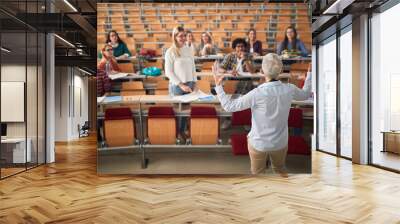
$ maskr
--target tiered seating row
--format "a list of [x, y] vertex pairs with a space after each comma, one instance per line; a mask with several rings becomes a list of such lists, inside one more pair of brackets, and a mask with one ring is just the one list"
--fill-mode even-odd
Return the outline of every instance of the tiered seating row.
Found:
[[288, 25], [293, 25], [297, 28], [299, 36], [309, 48], [311, 44], [311, 39], [310, 22], [306, 6], [305, 4], [289, 4], [235, 3], [142, 3], [137, 3], [133, 4], [98, 4], [98, 42], [101, 46], [105, 41], [106, 35], [110, 30], [116, 30], [127, 44], [131, 50], [136, 50], [142, 47], [156, 49], [160, 55], [162, 48], [170, 47], [171, 42], [170, 37], [172, 30], [175, 26], [180, 25], [187, 29], [191, 30], [199, 43], [201, 33], [205, 31], [212, 32], [214, 41], [224, 52], [230, 52], [230, 44], [233, 39], [239, 37], [245, 37], [249, 28], [255, 28], [257, 31], [257, 38], [263, 42], [263, 48], [271, 51], [275, 51], [277, 44], [283, 40], [284, 36], [284, 30]]

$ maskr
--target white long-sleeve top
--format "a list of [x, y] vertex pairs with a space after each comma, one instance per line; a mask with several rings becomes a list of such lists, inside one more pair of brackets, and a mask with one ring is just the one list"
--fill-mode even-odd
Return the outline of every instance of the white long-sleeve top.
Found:
[[196, 56], [197, 52], [197, 45], [195, 43], [191, 43], [189, 47], [189, 44], [190, 43], [186, 42], [185, 45], [186, 46], [190, 48], [191, 49], [194, 56]]
[[180, 50], [180, 55], [179, 57], [173, 53], [172, 49], [170, 48], [166, 51], [165, 58], [165, 74], [169, 79], [171, 84], [178, 85], [179, 83], [183, 83], [191, 81], [197, 81], [195, 66], [194, 57], [191, 49], [187, 46], [183, 46]]
[[245, 95], [236, 99], [232, 99], [226, 95], [221, 85], [216, 86], [216, 91], [221, 105], [226, 111], [231, 112], [239, 111], [251, 108], [252, 116], [251, 122], [252, 122], [251, 130], [248, 135], [249, 142], [253, 147], [259, 151], [276, 151], [282, 149], [288, 145], [288, 118], [292, 100], [307, 100], [311, 95], [311, 73], [308, 73], [302, 90], [292, 84], [286, 84], [279, 81], [270, 82], [262, 84]]

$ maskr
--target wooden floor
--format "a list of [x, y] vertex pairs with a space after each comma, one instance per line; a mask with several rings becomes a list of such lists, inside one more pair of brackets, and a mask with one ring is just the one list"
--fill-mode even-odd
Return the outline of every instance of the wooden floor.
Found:
[[313, 175], [293, 175], [286, 179], [275, 176], [252, 177], [248, 176], [96, 176], [96, 147], [94, 138], [88, 138], [84, 140], [67, 144], [57, 144], [56, 164], [40, 167], [0, 181], [0, 223], [172, 223], [381, 223], [400, 223], [400, 175], [368, 166], [353, 165], [348, 161], [318, 152], [313, 153]]

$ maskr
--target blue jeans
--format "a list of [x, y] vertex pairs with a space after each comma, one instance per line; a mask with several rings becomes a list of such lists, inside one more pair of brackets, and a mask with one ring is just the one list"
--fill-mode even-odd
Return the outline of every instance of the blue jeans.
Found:
[[[188, 92], [184, 92], [178, 85], [174, 85], [170, 83], [169, 88], [169, 92], [171, 96], [176, 96], [188, 94]], [[178, 120], [178, 127], [179, 133], [184, 133], [186, 128], [187, 122], [187, 118], [183, 117], [179, 117]], [[195, 84], [197, 84], [193, 81], [191, 81], [189, 82], [183, 83], [188, 86], [193, 90], [195, 88]]]

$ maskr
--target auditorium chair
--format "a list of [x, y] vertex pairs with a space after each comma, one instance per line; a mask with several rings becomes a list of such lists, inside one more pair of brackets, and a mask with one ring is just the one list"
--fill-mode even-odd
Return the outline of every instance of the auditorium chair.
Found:
[[147, 134], [148, 138], [146, 142], [153, 144], [158, 144], [162, 145], [169, 144], [176, 144], [177, 138], [177, 124], [175, 114], [173, 107], [167, 106], [153, 106], [149, 108], [148, 112], [147, 127]]
[[[232, 147], [232, 151], [234, 155], [247, 155], [248, 153], [247, 140], [247, 133], [234, 133], [230, 135], [230, 140]], [[251, 126], [251, 109], [246, 109], [246, 110], [235, 112], [232, 113], [232, 117], [231, 122], [232, 127], [245, 126]]]
[[310, 155], [311, 153], [311, 147], [307, 144], [305, 140], [301, 135], [301, 131], [299, 132], [303, 127], [303, 114], [301, 109], [297, 108], [290, 108], [289, 116], [288, 121], [288, 126], [290, 130], [289, 133], [294, 133], [290, 135], [289, 134], [288, 145], [288, 154], [293, 154]]
[[122, 96], [135, 95], [145, 95], [146, 93], [144, 89], [143, 84], [141, 81], [129, 81], [127, 82], [122, 82], [121, 90], [121, 94]]
[[193, 145], [210, 145], [219, 143], [219, 119], [215, 107], [205, 106], [192, 106], [190, 113], [190, 140], [189, 142]]
[[118, 63], [118, 66], [121, 71], [121, 72], [126, 73], [134, 73], [134, 68], [132, 63]]
[[236, 80], [227, 80], [225, 81], [224, 82], [223, 87], [226, 94], [235, 94], [237, 84], [240, 82]]
[[209, 81], [207, 80], [198, 80], [196, 83], [197, 88], [203, 92], [207, 94], [211, 94], [211, 85]]
[[135, 144], [135, 135], [136, 133], [135, 128], [134, 121], [131, 110], [129, 108], [121, 107], [119, 108], [109, 108], [105, 110], [104, 129], [104, 133], [106, 145], [109, 147], [127, 146]]
[[168, 95], [169, 93], [169, 81], [167, 80], [158, 80], [156, 83], [155, 95]]

